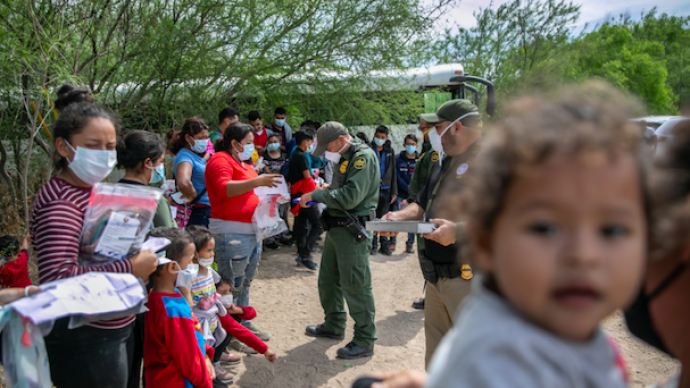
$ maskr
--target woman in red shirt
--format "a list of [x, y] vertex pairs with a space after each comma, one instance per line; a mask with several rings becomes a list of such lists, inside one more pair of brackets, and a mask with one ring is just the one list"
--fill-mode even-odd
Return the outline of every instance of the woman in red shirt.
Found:
[[[260, 186], [277, 187], [281, 174], [266, 174], [259, 176], [250, 163], [246, 163], [251, 157], [254, 151], [253, 136], [253, 127], [243, 123], [235, 123], [225, 130], [223, 140], [216, 143], [216, 154], [211, 157], [207, 163], [205, 177], [211, 209], [209, 228], [214, 235], [216, 243], [215, 254], [219, 272], [233, 282], [233, 292], [236, 306], [249, 306], [249, 288], [259, 262], [262, 248], [261, 242], [256, 239], [252, 218], [259, 201], [253, 189]], [[263, 340], [270, 338], [270, 334], [261, 331], [249, 321], [241, 322], [258, 337]]]

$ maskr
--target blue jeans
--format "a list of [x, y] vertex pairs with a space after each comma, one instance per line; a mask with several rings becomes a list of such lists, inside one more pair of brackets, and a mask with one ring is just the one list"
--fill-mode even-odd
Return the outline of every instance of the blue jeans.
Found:
[[[393, 211], [397, 211], [400, 210], [406, 206], [401, 206], [401, 202], [405, 200], [407, 198], [403, 198], [397, 197], [395, 202], [393, 205]], [[412, 233], [408, 233], [408, 238], [406, 243], [409, 245], [414, 245], [416, 235]], [[392, 237], [391, 239], [391, 243], [394, 244], [396, 243], [396, 237]]]
[[[214, 234], [215, 242], [215, 255], [219, 274], [232, 281], [233, 295], [234, 304], [241, 306], [249, 306], [249, 301], [250, 287], [258, 266], [262, 249], [262, 242], [257, 240], [255, 235], [239, 234]], [[242, 324], [248, 324], [244, 320]]]

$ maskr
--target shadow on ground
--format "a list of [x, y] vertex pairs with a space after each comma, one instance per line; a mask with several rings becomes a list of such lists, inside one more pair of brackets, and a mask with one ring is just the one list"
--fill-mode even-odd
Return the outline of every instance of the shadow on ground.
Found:
[[390, 316], [382, 320], [376, 322], [378, 339], [375, 344], [378, 346], [386, 346], [393, 347], [405, 345], [411, 341], [424, 326], [424, 311], [415, 311], [411, 312], [398, 310], [395, 315]]

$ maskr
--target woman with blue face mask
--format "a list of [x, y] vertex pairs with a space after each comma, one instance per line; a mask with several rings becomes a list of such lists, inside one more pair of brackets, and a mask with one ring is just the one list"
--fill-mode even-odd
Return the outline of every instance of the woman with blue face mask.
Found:
[[[259, 186], [276, 187], [283, 176], [276, 174], [258, 174], [253, 167], [250, 159], [254, 151], [253, 135], [254, 127], [243, 123], [234, 123], [225, 130], [223, 139], [215, 144], [215, 154], [210, 159], [206, 169], [206, 179], [212, 211], [209, 226], [215, 240], [215, 255], [219, 273], [232, 281], [235, 304], [241, 306], [249, 306], [249, 289], [258, 265], [262, 249], [262, 242], [257, 240], [252, 218], [260, 200], [253, 190]], [[271, 335], [260, 330], [248, 320], [241, 322], [260, 339], [267, 340]], [[230, 345], [241, 353], [250, 349], [234, 339]]]
[[[56, 105], [61, 106], [61, 115], [53, 126], [55, 165], [56, 173], [36, 194], [29, 224], [33, 247], [37, 257], [39, 284], [75, 276], [91, 271], [129, 273], [142, 278], [148, 277], [157, 268], [157, 256], [149, 251], [142, 252], [129, 258], [107, 264], [84, 266], [79, 263], [78, 258], [81, 232], [93, 185], [104, 180], [116, 164], [116, 136], [115, 121], [107, 111], [98, 105], [87, 102], [75, 102], [67, 105], [58, 103], [62, 98], [60, 94]], [[52, 382], [55, 387], [101, 387], [124, 388], [127, 383], [129, 364], [127, 356], [131, 349], [133, 315], [116, 319], [97, 321], [75, 329], [68, 329], [69, 317], [55, 321], [52, 331], [44, 338], [50, 366]]]
[[[159, 187], [165, 180], [165, 149], [164, 145], [157, 135], [148, 131], [136, 130], [127, 133], [117, 144], [117, 168], [125, 168], [125, 175], [118, 183], [137, 185], [152, 185]], [[153, 220], [153, 227], [175, 227], [167, 200], [162, 196]]]
[[206, 151], [208, 143], [208, 127], [201, 118], [193, 117], [186, 120], [181, 129], [179, 135], [173, 138], [171, 152], [175, 154], [174, 175], [178, 189], [194, 206], [188, 224], [208, 227], [211, 210], [204, 176], [206, 168]]

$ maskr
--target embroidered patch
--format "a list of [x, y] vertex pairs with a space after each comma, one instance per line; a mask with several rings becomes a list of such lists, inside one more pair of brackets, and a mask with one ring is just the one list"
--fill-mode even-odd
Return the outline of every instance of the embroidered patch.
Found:
[[438, 152], [434, 151], [432, 154], [431, 159], [432, 163], [434, 163], [439, 160], [439, 156]]
[[347, 160], [346, 160], [342, 162], [339, 170], [341, 174], [345, 174], [346, 170], [347, 170], [348, 162]]
[[463, 164], [459, 166], [456, 172], [457, 172], [457, 175], [462, 175], [467, 172], [468, 168], [469, 168], [468, 163], [463, 163]]
[[366, 161], [364, 157], [360, 156], [361, 157], [356, 158], [354, 162], [354, 168], [361, 170], [362, 169], [366, 166]]
[[470, 265], [466, 264], [463, 264], [461, 268], [461, 278], [466, 279], [464, 280], [469, 280], [473, 278], [473, 274]]

